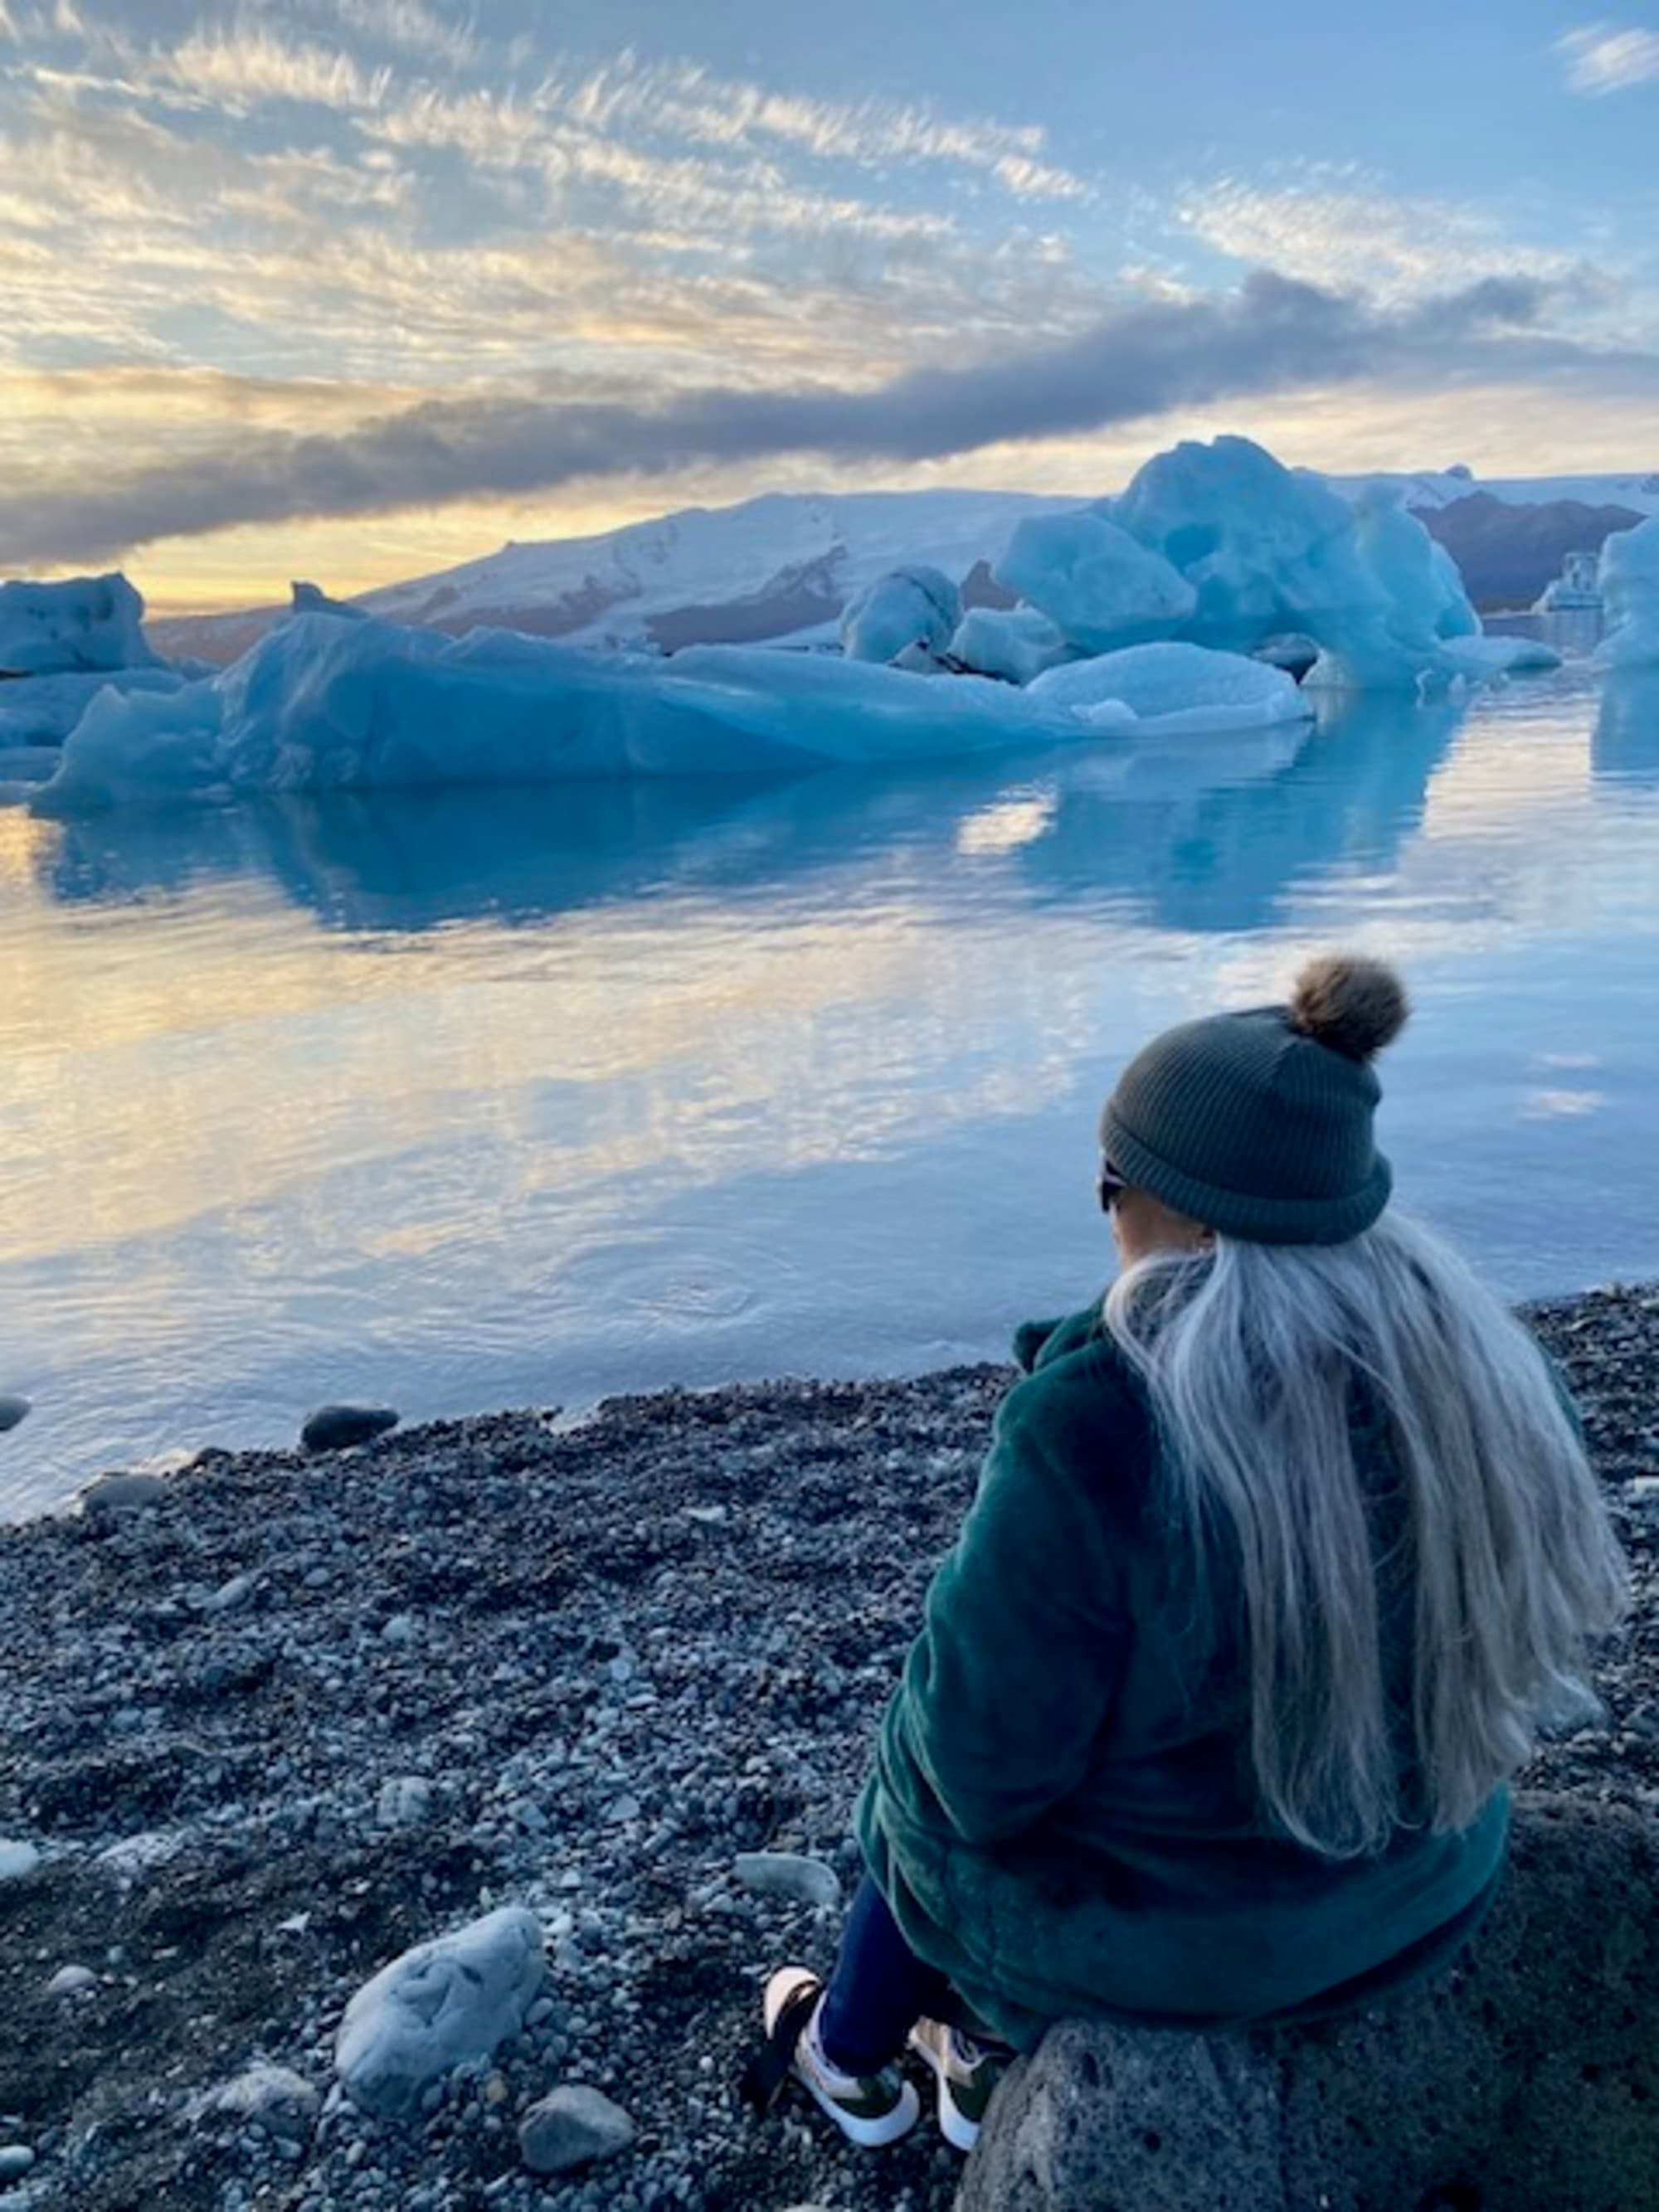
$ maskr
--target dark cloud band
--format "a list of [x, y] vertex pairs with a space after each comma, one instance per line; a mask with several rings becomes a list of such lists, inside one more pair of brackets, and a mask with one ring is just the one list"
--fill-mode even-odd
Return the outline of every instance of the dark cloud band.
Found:
[[1547, 380], [1588, 393], [1654, 388], [1655, 358], [1610, 354], [1541, 334], [1537, 325], [1552, 289], [1532, 280], [1495, 277], [1401, 310], [1382, 312], [1361, 298], [1260, 271], [1231, 296], [1128, 304], [1071, 340], [957, 369], [915, 371], [872, 392], [698, 390], [648, 406], [504, 397], [432, 402], [331, 436], [265, 435], [205, 459], [176, 462], [46, 495], [0, 496], [0, 568], [118, 561], [138, 545], [243, 525], [338, 517], [550, 489], [573, 482], [811, 452], [841, 460], [933, 461], [999, 442], [1077, 434], [1202, 403], [1371, 379], [1388, 385]]

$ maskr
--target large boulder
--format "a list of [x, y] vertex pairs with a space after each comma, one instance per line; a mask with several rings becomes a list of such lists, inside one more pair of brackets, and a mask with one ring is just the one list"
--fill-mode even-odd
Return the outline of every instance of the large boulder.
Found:
[[1627, 2212], [1659, 2203], [1659, 1820], [1621, 1807], [1541, 1796], [1519, 1802], [1510, 1872], [1492, 1914], [1447, 1972], [1342, 2020], [1292, 2029], [1200, 2036], [1068, 2021], [1051, 2031], [1034, 2057], [1010, 2069], [965, 2174], [957, 2212]]
[[526, 1908], [505, 1907], [402, 1954], [358, 1990], [346, 2008], [337, 2038], [336, 2066], [343, 2087], [360, 2106], [386, 2118], [409, 2121], [418, 2116], [427, 2089], [457, 2065], [489, 2057], [501, 2042], [520, 2032], [527, 2009], [540, 1991], [545, 1970], [541, 1924]]

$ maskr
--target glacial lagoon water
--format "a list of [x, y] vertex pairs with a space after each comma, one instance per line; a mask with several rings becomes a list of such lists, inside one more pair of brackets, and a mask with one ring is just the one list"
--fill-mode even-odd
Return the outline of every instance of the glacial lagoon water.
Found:
[[1122, 740], [927, 776], [349, 797], [54, 823], [0, 810], [0, 1389], [25, 1393], [36, 1410], [0, 1442], [0, 1516], [53, 1507], [101, 1468], [185, 1458], [204, 1444], [289, 1442], [307, 1410], [331, 1396], [390, 1401], [409, 1419], [518, 1403], [579, 1409], [605, 1392], [788, 1371], [860, 1375], [1000, 1355], [1018, 1318], [1082, 1303], [1107, 1279], [1110, 1244], [1091, 1199], [1097, 1108], [1127, 1053], [1171, 1019], [1279, 995], [1306, 950], [1337, 944], [1386, 951], [1406, 969], [1418, 1012], [1386, 1065], [1382, 1133], [1403, 1202], [1440, 1223], [1508, 1292], [1540, 1295], [1659, 1270], [1659, 676], [1604, 689], [1576, 665], [1460, 705], [1354, 701], [1311, 729], [1133, 746]]

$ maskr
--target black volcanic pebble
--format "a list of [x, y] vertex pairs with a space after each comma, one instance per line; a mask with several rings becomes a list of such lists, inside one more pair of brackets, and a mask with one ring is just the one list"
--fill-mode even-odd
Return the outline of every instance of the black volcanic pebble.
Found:
[[309, 1451], [337, 1450], [365, 1443], [398, 1425], [400, 1416], [391, 1407], [330, 1404], [317, 1410], [307, 1419], [301, 1431], [301, 1444]]

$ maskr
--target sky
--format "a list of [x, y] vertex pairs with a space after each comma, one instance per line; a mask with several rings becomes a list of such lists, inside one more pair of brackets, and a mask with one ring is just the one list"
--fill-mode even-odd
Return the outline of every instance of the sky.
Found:
[[841, 0], [805, 9], [785, 0], [0, 0], [0, 576], [126, 568], [157, 611], [269, 601], [301, 575], [342, 593], [439, 569], [515, 540], [562, 537], [769, 490], [965, 484], [1085, 494], [1110, 490], [1174, 438], [1243, 431], [1293, 463], [1346, 471], [1465, 465], [1488, 475], [1659, 468], [1659, 9], [1599, 17], [1541, 0], [1238, 6], [1236, 0]]

